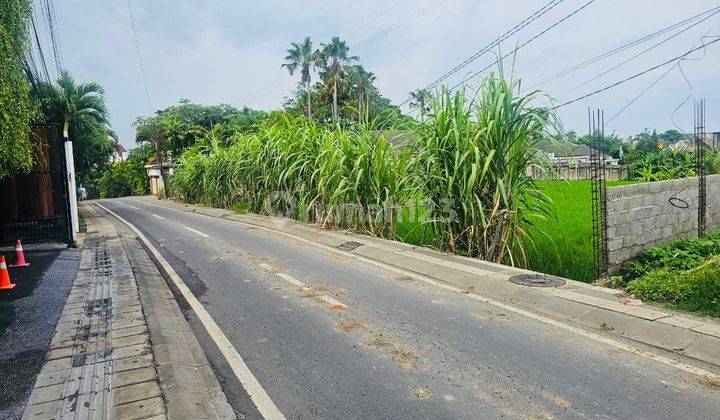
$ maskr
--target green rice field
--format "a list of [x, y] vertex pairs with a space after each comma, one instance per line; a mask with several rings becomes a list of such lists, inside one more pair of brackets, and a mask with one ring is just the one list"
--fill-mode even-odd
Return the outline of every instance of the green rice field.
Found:
[[[556, 220], [547, 220], [535, 219], [536, 224], [545, 235], [533, 233], [534, 246], [529, 246], [528, 254], [529, 268], [536, 271], [591, 283], [594, 279], [592, 237], [591, 199], [590, 180], [580, 180], [578, 181], [543, 181], [539, 182], [546, 194], [552, 199]], [[632, 181], [608, 181], [608, 187], [632, 183]]]

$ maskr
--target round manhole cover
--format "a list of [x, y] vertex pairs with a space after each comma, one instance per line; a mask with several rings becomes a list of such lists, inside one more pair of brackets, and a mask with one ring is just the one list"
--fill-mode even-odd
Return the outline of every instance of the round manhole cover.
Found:
[[561, 286], [567, 283], [563, 279], [556, 277], [546, 275], [536, 274], [531, 274], [527, 275], [519, 275], [511, 277], [510, 280], [513, 283], [526, 286], [537, 287], [552, 287]]

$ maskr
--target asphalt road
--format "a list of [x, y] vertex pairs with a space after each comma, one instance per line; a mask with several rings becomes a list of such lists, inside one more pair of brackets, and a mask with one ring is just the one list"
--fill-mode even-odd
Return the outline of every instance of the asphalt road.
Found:
[[[185, 281], [232, 343], [270, 397], [287, 418], [454, 418], [505, 417], [715, 418], [720, 412], [720, 392], [700, 382], [698, 378], [671, 367], [462, 295], [446, 291], [329, 251], [252, 227], [132, 200], [101, 200], [104, 205], [142, 230]], [[184, 308], [234, 408], [252, 418], [258, 415], [244, 391], [189, 309]], [[305, 283], [306, 288], [299, 287], [292, 281]]]

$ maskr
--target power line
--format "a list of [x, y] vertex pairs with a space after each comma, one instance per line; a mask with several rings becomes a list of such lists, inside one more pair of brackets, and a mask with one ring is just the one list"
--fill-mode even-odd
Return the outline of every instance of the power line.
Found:
[[447, 78], [461, 70], [472, 62], [527, 26], [531, 23], [545, 14], [563, 2], [565, 0], [552, 0], [527, 18], [505, 33], [473, 54], [462, 62], [451, 69], [442, 75], [423, 89], [427, 91], [435, 87]]
[[376, 21], [383, 16], [391, 11], [404, 2], [404, 0], [400, 0], [391, 6], [358, 27], [348, 35], [345, 35], [345, 38], [350, 38], [369, 25]]
[[602, 88], [586, 94], [574, 99], [553, 107], [551, 108], [554, 110], [579, 101], [594, 95], [608, 90], [655, 70], [673, 62], [677, 61], [698, 50], [706, 48], [708, 46], [720, 41], [720, 36], [714, 40], [692, 49], [685, 53], [659, 64], [609, 85]]
[[540, 85], [557, 79], [568, 74], [588, 66], [613, 55], [640, 44], [682, 26], [699, 18], [711, 12], [720, 10], [720, 6], [718, 6], [686, 19], [639, 38], [584, 61], [542, 79], [525, 89], [529, 90]]
[[62, 56], [59, 36], [57, 32], [57, 25], [53, 0], [44, 0], [44, 4], [47, 17], [50, 37], [56, 68], [59, 75], [63, 68], [62, 60]]
[[[681, 62], [687, 58], [683, 57], [651, 83], [649, 86], [644, 89], [613, 115], [605, 124], [608, 124], [620, 115], [639, 99], [641, 97], [661, 81], [675, 68], [679, 68], [684, 77], [685, 77], [680, 66]], [[703, 43], [704, 39], [714, 30], [717, 25], [713, 25], [693, 46], [693, 48], [698, 46], [698, 43]], [[676, 127], [677, 127], [673, 119], [674, 113], [687, 101], [688, 97], [673, 111], [673, 115], [671, 115], [671, 120]], [[706, 56], [703, 53], [703, 57], [698, 58], [698, 60]], [[690, 86], [691, 94], [692, 92], [692, 86]], [[702, 51], [706, 54], [706, 49]]]
[[51, 83], [51, 80], [44, 54], [42, 48], [37, 30], [37, 28], [33, 14], [32, 12], [30, 15], [31, 23], [38, 52], [42, 66], [42, 68], [44, 71], [45, 78], [48, 83]]
[[358, 49], [368, 45], [378, 39], [400, 26], [413, 20], [426, 13], [432, 9], [448, 1], [446, 0], [440, 0], [436, 2], [429, 5], [418, 10], [414, 13], [387, 27], [362, 41], [356, 44], [351, 47]]
[[495, 65], [501, 60], [512, 54], [515, 54], [518, 50], [527, 45], [564, 22], [583, 10], [596, 0], [590, 0], [553, 24], [546, 28], [517, 47], [496, 60], [492, 63], [466, 77], [460, 82], [452, 86], [449, 90], [453, 90], [463, 84], [469, 79], [478, 75]]
[[720, 10], [718, 10], [699, 21], [665, 38], [642, 51], [615, 65], [579, 84], [561, 93], [559, 96], [563, 96], [598, 79], [603, 76], [616, 69], [641, 56], [687, 31], [691, 29], [717, 14], [720, 13]]
[[[351, 47], [356, 49], [366, 46], [400, 26], [413, 20], [430, 10], [447, 1], [448, 0], [440, 0], [420, 9], [411, 15], [404, 18], [398, 21]], [[274, 80], [265, 84], [258, 89], [252, 91], [251, 96], [244, 98], [246, 102], [264, 98], [275, 90], [292, 82], [292, 79], [285, 80], [279, 83], [284, 77], [279, 77]], [[387, 13], [399, 5], [405, 0], [396, 3], [392, 6], [374, 17], [353, 32], [350, 36], [354, 34], [360, 29], [365, 27], [383, 15]], [[252, 94], [254, 92], [259, 92], [256, 94]]]
[[139, 65], [143, 82], [147, 101], [151, 111], [154, 109], [151, 98], [150, 93], [148, 86], [146, 74], [143, 62], [139, 39], [136, 28], [131, 4], [131, 0], [127, 0], [129, 14], [132, 31], [134, 38], [138, 60]]

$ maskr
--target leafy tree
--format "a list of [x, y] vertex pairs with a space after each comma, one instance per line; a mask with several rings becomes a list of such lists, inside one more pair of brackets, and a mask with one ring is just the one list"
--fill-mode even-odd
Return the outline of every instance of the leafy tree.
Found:
[[96, 82], [79, 83], [66, 71], [62, 71], [56, 84], [44, 83], [38, 83], [36, 91], [36, 101], [47, 123], [61, 124], [68, 133], [69, 137], [73, 142], [76, 175], [80, 182], [90, 183], [95, 176], [107, 167], [112, 151], [110, 138], [114, 135], [108, 128], [109, 123], [107, 118], [109, 114], [104, 101], [104, 88]]
[[684, 136], [680, 131], [673, 129], [664, 132], [659, 135], [659, 137], [665, 141], [667, 143], [675, 143], [683, 138]]
[[321, 76], [332, 85], [333, 98], [332, 107], [332, 120], [337, 122], [340, 116], [338, 105], [338, 80], [343, 75], [344, 67], [353, 62], [358, 60], [358, 56], [349, 56], [349, 47], [346, 42], [341, 40], [338, 36], [333, 36], [329, 44], [322, 44], [322, 49], [319, 55], [319, 61], [323, 70]]
[[0, 85], [0, 180], [14, 173], [30, 171], [32, 163], [32, 144], [30, 138], [30, 125], [33, 113], [29, 98], [30, 85], [23, 71], [24, 63], [23, 58], [28, 47], [27, 27], [31, 12], [30, 0], [3, 0], [0, 4], [0, 71], [2, 78]]
[[[311, 70], [321, 63], [319, 50], [313, 50], [313, 46], [310, 37], [307, 37], [300, 43], [293, 42], [290, 49], [286, 50], [288, 54], [285, 58], [285, 62], [281, 67], [286, 67], [292, 76], [299, 68], [301, 75], [301, 81], [305, 86], [307, 92], [310, 92], [311, 82]], [[311, 95], [307, 95], [307, 115], [310, 120], [312, 116]]]
[[117, 162], [109, 167], [100, 178], [98, 182], [100, 197], [105, 198], [138, 195], [144, 195], [148, 193], [148, 178], [144, 166], [148, 160], [148, 156], [154, 152], [149, 145], [144, 145], [133, 149], [130, 156], [124, 161]]
[[139, 132], [162, 134], [160, 143], [163, 154], [177, 156], [184, 150], [193, 145], [200, 139], [204, 138], [210, 130], [215, 129], [221, 139], [227, 139], [237, 133], [253, 132], [258, 124], [265, 116], [264, 112], [250, 109], [245, 107], [241, 110], [225, 104], [217, 105], [202, 105], [183, 99], [178, 104], [156, 112], [155, 115], [137, 118], [134, 124]]

